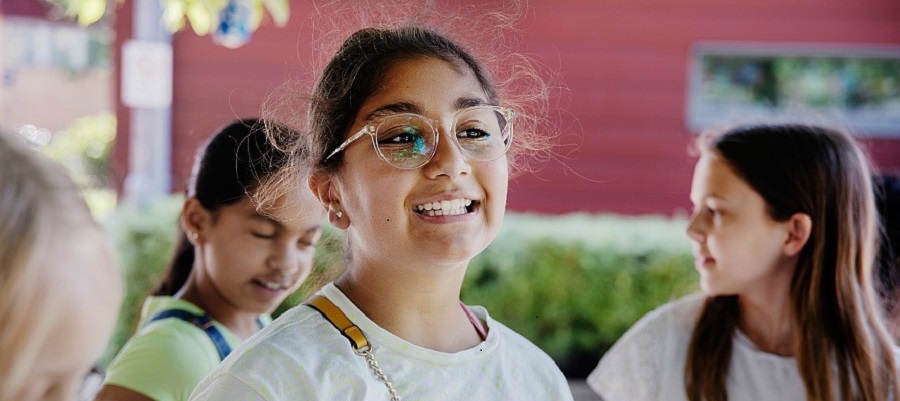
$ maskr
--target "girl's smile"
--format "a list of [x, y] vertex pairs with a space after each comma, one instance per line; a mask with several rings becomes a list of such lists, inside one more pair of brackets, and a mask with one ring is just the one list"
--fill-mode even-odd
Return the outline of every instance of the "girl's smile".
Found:
[[477, 207], [477, 201], [463, 197], [423, 203], [415, 206], [413, 211], [418, 214], [431, 217], [438, 216], [453, 216], [473, 213]]

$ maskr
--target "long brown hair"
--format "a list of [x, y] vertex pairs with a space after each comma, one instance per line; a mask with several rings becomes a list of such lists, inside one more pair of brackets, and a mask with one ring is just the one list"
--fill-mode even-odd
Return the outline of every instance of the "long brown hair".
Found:
[[[795, 358], [810, 401], [857, 400], [900, 400], [892, 342], [884, 325], [873, 284], [873, 266], [877, 240], [877, 218], [867, 158], [851, 138], [843, 132], [826, 128], [801, 125], [758, 125], [740, 127], [700, 142], [703, 151], [716, 153], [765, 200], [769, 215], [777, 221], [784, 221], [797, 212], [807, 214], [812, 220], [811, 234], [799, 257], [791, 282], [790, 295], [795, 330], [794, 341]], [[685, 388], [690, 401], [725, 401], [728, 397], [726, 386], [732, 343], [740, 312], [736, 295], [708, 298], [693, 331], [685, 364]]]

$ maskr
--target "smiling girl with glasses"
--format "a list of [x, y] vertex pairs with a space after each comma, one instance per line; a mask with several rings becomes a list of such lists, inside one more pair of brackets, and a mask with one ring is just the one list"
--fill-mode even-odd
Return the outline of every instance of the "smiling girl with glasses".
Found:
[[[567, 383], [552, 359], [527, 340], [491, 318], [485, 308], [462, 304], [459, 293], [468, 264], [494, 240], [504, 217], [510, 168], [509, 152], [518, 145], [513, 140], [514, 112], [505, 106], [486, 69], [464, 49], [444, 36], [428, 29], [409, 27], [396, 29], [363, 29], [351, 35], [325, 69], [312, 96], [307, 143], [311, 157], [302, 164], [313, 171], [309, 183], [335, 227], [345, 231], [348, 242], [345, 273], [305, 303], [292, 309], [239, 350], [194, 390], [192, 400], [572, 400]], [[371, 144], [357, 139], [370, 135]]]

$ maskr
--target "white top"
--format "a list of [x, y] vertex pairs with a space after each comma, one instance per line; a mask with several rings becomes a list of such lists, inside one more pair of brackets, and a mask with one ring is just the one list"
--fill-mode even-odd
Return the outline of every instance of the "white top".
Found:
[[[655, 400], [678, 401], [687, 400], [684, 388], [684, 365], [691, 335], [697, 318], [705, 300], [705, 296], [698, 294], [683, 298], [662, 306], [646, 315], [622, 336], [604, 356], [596, 368], [587, 379], [588, 385], [606, 401], [646, 401]], [[793, 357], [776, 356], [759, 350], [739, 329], [734, 338], [731, 364], [726, 385], [730, 401], [789, 400], [806, 401], [806, 391]]]
[[[375, 359], [403, 401], [513, 400], [524, 401], [572, 400], [572, 396], [564, 377], [551, 358], [527, 340], [491, 318], [483, 307], [471, 307], [477, 317], [487, 323], [488, 338], [476, 347], [456, 353], [444, 353], [416, 346], [381, 328], [368, 318], [332, 283], [319, 292], [337, 305], [363, 332], [371, 344]], [[363, 358], [352, 351], [349, 341], [317, 311], [304, 304], [290, 310], [235, 350], [220, 366], [198, 385], [190, 399], [195, 401], [232, 400], [250, 401], [257, 400], [326, 400], [385, 401], [391, 398], [384, 384], [377, 379]]]

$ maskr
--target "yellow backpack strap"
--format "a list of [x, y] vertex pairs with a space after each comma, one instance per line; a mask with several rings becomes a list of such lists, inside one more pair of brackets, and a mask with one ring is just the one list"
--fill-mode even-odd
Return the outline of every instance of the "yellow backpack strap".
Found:
[[370, 345], [361, 330], [347, 318], [343, 311], [327, 298], [320, 295], [315, 295], [308, 299], [304, 304], [311, 307], [319, 312], [350, 341], [352, 348], [358, 353], [365, 352], [370, 349]]

